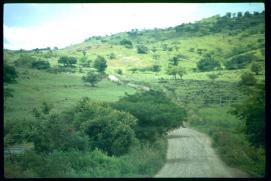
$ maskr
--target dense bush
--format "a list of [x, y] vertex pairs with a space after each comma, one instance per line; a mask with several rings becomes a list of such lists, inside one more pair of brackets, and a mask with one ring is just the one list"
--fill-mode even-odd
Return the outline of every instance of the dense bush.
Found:
[[117, 102], [112, 105], [114, 108], [128, 112], [135, 116], [138, 120], [138, 124], [136, 126], [135, 130], [137, 138], [153, 141], [165, 134], [168, 130], [179, 127], [186, 118], [186, 114], [185, 110], [171, 102], [163, 93], [151, 90], [147, 92], [134, 94], [135, 95], [130, 95], [121, 99]]
[[239, 83], [239, 85], [244, 86], [254, 86], [257, 82], [256, 78], [254, 77], [253, 73], [249, 72], [246, 72], [241, 75], [241, 79]]
[[133, 48], [133, 46], [132, 42], [126, 39], [124, 39], [120, 41], [120, 45], [123, 45], [127, 48]]
[[137, 48], [137, 53], [142, 54], [147, 54], [149, 50], [148, 47], [147, 47], [143, 45], [139, 45]]
[[241, 69], [246, 67], [246, 65], [247, 65], [253, 61], [257, 59], [253, 54], [246, 54], [242, 55], [238, 55], [233, 57], [229, 60], [226, 62], [225, 63], [225, 67], [230, 70], [237, 69]]
[[32, 134], [31, 140], [33, 141], [35, 149], [35, 151], [40, 152], [48, 153], [57, 150], [67, 151], [76, 149], [77, 150], [86, 150], [89, 146], [88, 141], [88, 137], [77, 130], [75, 130], [72, 124], [71, 120], [64, 119], [59, 115], [54, 114], [56, 115], [51, 115], [45, 118], [39, 119], [38, 123], [34, 125], [34, 130], [35, 130]]
[[89, 136], [91, 146], [99, 148], [105, 151], [111, 155], [120, 155], [126, 152], [133, 142], [135, 138], [134, 133], [134, 129], [137, 119], [131, 115], [127, 113], [118, 111], [113, 109], [106, 104], [96, 103], [91, 103], [89, 99], [83, 98], [78, 104], [68, 115], [73, 118], [73, 122], [76, 128], [83, 131]]
[[92, 70], [90, 70], [87, 74], [87, 75], [82, 77], [82, 79], [83, 81], [88, 83], [91, 84], [92, 87], [94, 87], [98, 82], [102, 80], [102, 75]]
[[85, 56], [84, 56], [80, 58], [79, 61], [80, 65], [84, 67], [90, 67], [91, 60], [90, 60]]
[[30, 67], [32, 66], [32, 62], [36, 61], [37, 59], [34, 57], [30, 55], [26, 54], [21, 54], [19, 58], [14, 62], [15, 66]]
[[201, 60], [197, 63], [197, 66], [200, 71], [210, 71], [220, 68], [221, 66], [219, 61], [213, 58], [214, 57], [210, 54], [205, 54]]
[[234, 114], [240, 118], [241, 119], [245, 121], [245, 127], [244, 131], [246, 134], [251, 144], [256, 147], [265, 146], [265, 93], [264, 84], [259, 84], [254, 87], [254, 89], [252, 93], [251, 92], [249, 98], [240, 104], [235, 106], [232, 112]]
[[107, 68], [107, 64], [105, 58], [101, 56], [99, 56], [95, 59], [94, 64], [94, 68], [96, 68], [98, 72], [103, 73], [104, 73], [105, 69]]
[[50, 67], [50, 63], [47, 61], [43, 60], [40, 60], [32, 62], [32, 68], [41, 69], [49, 69]]
[[63, 65], [65, 67], [75, 67], [73, 66], [77, 63], [77, 59], [74, 57], [63, 56], [58, 59], [58, 63]]
[[17, 74], [15, 67], [14, 67], [10, 65], [4, 64], [4, 83], [11, 83], [16, 82], [16, 78], [18, 77]]
[[262, 69], [261, 65], [254, 63], [251, 65], [251, 71], [255, 73], [257, 75], [259, 75]]

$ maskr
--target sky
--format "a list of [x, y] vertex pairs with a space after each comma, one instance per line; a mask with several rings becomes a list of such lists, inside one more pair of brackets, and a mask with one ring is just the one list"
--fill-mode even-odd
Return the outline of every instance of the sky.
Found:
[[172, 3], [122, 3], [107, 3], [93, 4], [95, 3], [83, 4], [76, 3], [70, 4], [38, 4], [22, 3], [20, 4], [4, 4], [4, 21], [3, 25], [4, 43], [4, 48], [14, 50], [23, 49], [28, 50], [36, 48], [54, 47], [63, 48], [72, 44], [80, 43], [91, 36], [97, 36], [110, 35], [116, 33], [128, 31], [132, 29], [147, 29], [172, 27], [184, 23], [193, 22], [198, 20], [216, 15], [225, 15], [227, 11], [232, 13], [249, 11], [252, 12], [256, 11], [260, 12], [264, 10], [264, 3]]

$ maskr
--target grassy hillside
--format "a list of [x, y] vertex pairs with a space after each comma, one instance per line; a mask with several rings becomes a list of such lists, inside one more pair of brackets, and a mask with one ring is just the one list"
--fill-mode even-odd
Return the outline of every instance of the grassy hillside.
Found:
[[[194, 23], [184, 24], [164, 29], [140, 30], [135, 30], [102, 37], [91, 37], [79, 44], [73, 45], [60, 49], [35, 49], [30, 51], [20, 50], [16, 51], [4, 50], [4, 64], [15, 67], [17, 76], [15, 83], [9, 82], [4, 82], [5, 95], [4, 108], [5, 139], [10, 139], [10, 135], [15, 134], [16, 128], [12, 128], [12, 123], [33, 120], [37, 121], [33, 110], [45, 103], [51, 108], [51, 114], [57, 114], [71, 109], [83, 97], [87, 97], [92, 101], [96, 102], [115, 103], [125, 96], [143, 92], [128, 84], [143, 85], [162, 92], [174, 103], [184, 108], [187, 113], [187, 124], [210, 135], [213, 139], [216, 150], [227, 164], [242, 169], [252, 176], [260, 177], [264, 175], [265, 151], [263, 147], [254, 147], [249, 141], [244, 132], [244, 121], [229, 113], [235, 104], [239, 104], [246, 100], [249, 96], [241, 90], [240, 82], [244, 72], [251, 72], [251, 67], [256, 65], [260, 67], [258, 73], [252, 72], [253, 76], [258, 84], [263, 82], [265, 78], [265, 31], [264, 12], [260, 13], [251, 14], [216, 16], [210, 17]], [[123, 176], [144, 177], [153, 176], [165, 162], [166, 148], [165, 137], [160, 137], [156, 143], [135, 143], [130, 151], [120, 157], [112, 157], [98, 150], [89, 153], [71, 152], [64, 156], [60, 152], [55, 152], [50, 156], [33, 153], [35, 158], [31, 159], [31, 152], [24, 155], [24, 161], [18, 157], [14, 160], [5, 159], [5, 173], [11, 177], [51, 177], [55, 175], [62, 177], [114, 177]], [[90, 71], [94, 70], [96, 60], [99, 55], [105, 58], [107, 66], [100, 82], [95, 86], [91, 86], [81, 79]], [[65, 164], [59, 166], [64, 169], [57, 173], [49, 167], [38, 167], [34, 169], [34, 164], [40, 164], [41, 158], [46, 158], [48, 165], [52, 164], [58, 169], [58, 163], [53, 162], [53, 158], [66, 161], [70, 168], [66, 169]], [[185, 70], [184, 75], [175, 80], [173, 75], [169, 75], [169, 67], [174, 67], [174, 61]], [[75, 65], [65, 68], [58, 60], [64, 56], [75, 57], [77, 61]], [[36, 69], [32, 62], [42, 61], [48, 62], [50, 67], [42, 69]], [[109, 80], [107, 75], [114, 75], [119, 79], [118, 83]], [[81, 162], [66, 159], [70, 157], [77, 157], [79, 153]], [[215, 61], [216, 65], [205, 63], [201, 63], [206, 60]], [[83, 161], [85, 159], [94, 162], [91, 167]], [[80, 171], [79, 164], [84, 165], [85, 170]], [[16, 141], [4, 148], [17, 145]], [[43, 175], [47, 168], [48, 175]], [[133, 160], [140, 160], [134, 164]], [[215, 78], [210, 77], [215, 74]], [[107, 165], [112, 165], [111, 169]]]

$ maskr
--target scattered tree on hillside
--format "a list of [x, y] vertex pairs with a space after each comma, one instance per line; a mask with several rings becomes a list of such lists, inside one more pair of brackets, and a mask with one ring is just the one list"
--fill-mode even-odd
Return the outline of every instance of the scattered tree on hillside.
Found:
[[87, 56], [84, 56], [80, 58], [79, 61], [80, 65], [84, 67], [90, 67], [91, 62], [92, 61], [88, 59]]
[[41, 69], [49, 69], [50, 67], [50, 63], [47, 61], [43, 60], [40, 60], [32, 62], [32, 68]]
[[63, 56], [58, 59], [58, 63], [63, 65], [65, 67], [75, 67], [73, 66], [77, 63], [77, 59], [74, 57]]
[[175, 66], [179, 65], [178, 64], [184, 57], [184, 56], [180, 54], [175, 56], [170, 59], [169, 60], [170, 64]]
[[88, 72], [87, 75], [82, 77], [82, 80], [85, 82], [90, 83], [93, 88], [98, 82], [102, 80], [102, 76], [98, 73], [92, 70]]
[[95, 59], [94, 64], [94, 68], [96, 68], [98, 72], [103, 73], [104, 73], [106, 68], [107, 68], [107, 64], [105, 58], [101, 56], [99, 56]]
[[155, 72], [159, 72], [161, 70], [161, 66], [159, 65], [153, 65], [152, 67], [152, 71]]
[[149, 49], [147, 49], [149, 48], [143, 45], [139, 45], [138, 47], [137, 45], [137, 52], [140, 54], [147, 54]]
[[210, 71], [220, 68], [221, 66], [220, 62], [216, 59], [210, 54], [208, 53], [209, 54], [205, 54], [201, 60], [197, 63], [197, 66], [200, 71]]
[[131, 41], [126, 39], [124, 39], [120, 41], [120, 45], [123, 45], [127, 48], [133, 48], [133, 45]]
[[185, 69], [181, 66], [172, 66], [170, 65], [167, 70], [167, 74], [170, 75], [174, 76], [174, 79], [177, 80], [177, 76], [178, 74], [181, 80], [183, 76], [186, 72]]
[[247, 65], [251, 62], [257, 59], [255, 56], [256, 55], [250, 54], [246, 54], [242, 55], [238, 55], [233, 57], [225, 63], [225, 67], [230, 70], [237, 69], [241, 69], [246, 67], [246, 65]]

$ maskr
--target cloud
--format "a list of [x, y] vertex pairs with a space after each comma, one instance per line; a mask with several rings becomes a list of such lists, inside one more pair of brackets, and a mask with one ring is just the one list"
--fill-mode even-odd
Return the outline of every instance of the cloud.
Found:
[[52, 47], [56, 46], [60, 48], [67, 46], [71, 44], [79, 43], [90, 36], [97, 35], [103, 35], [120, 32], [127, 31], [134, 28], [142, 29], [143, 28], [153, 28], [157, 27], [160, 28], [172, 26], [185, 22], [194, 21], [193, 16], [189, 16], [189, 14], [195, 14], [198, 9], [198, 4], [135, 4], [127, 3], [129, 4], [73, 4], [73, 8], [68, 9], [65, 18], [58, 19], [57, 15], [54, 21], [40, 23], [42, 24], [24, 27], [12, 26], [8, 26], [4, 24], [4, 48], [13, 49], [29, 49], [47, 47]]

